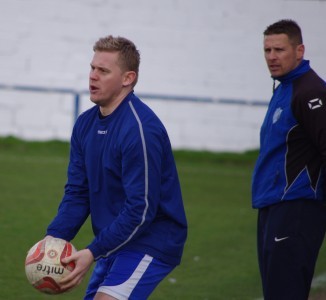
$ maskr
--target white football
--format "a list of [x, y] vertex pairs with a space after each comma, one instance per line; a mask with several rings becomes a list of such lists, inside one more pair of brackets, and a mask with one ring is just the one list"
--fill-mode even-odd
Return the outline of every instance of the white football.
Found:
[[71, 273], [75, 267], [74, 261], [68, 264], [62, 264], [62, 259], [69, 256], [76, 251], [75, 247], [71, 243], [59, 238], [52, 238], [48, 237], [36, 243], [28, 252], [25, 262], [25, 271], [28, 280], [32, 286], [41, 292], [49, 294], [59, 294], [66, 291], [62, 290], [58, 284], [61, 279]]

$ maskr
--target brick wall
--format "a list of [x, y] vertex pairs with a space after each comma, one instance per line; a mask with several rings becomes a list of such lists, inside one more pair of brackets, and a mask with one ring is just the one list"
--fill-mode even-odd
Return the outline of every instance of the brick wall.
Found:
[[[326, 79], [326, 42], [324, 38], [326, 21], [325, 17], [326, 1], [282, 0], [272, 1], [252, 0], [245, 1], [239, 0], [167, 0], [163, 1], [141, 0], [58, 0], [54, 1], [34, 0], [25, 1], [15, 0], [3, 0], [0, 9], [0, 83], [65, 88], [84, 90], [88, 88], [88, 75], [93, 43], [100, 37], [109, 34], [125, 36], [133, 40], [141, 51], [142, 58], [139, 81], [135, 92], [160, 94], [265, 101], [269, 100], [272, 84], [263, 59], [262, 46], [262, 32], [267, 25], [281, 18], [292, 18], [297, 20], [302, 27], [306, 46], [306, 57], [318, 73]], [[259, 129], [266, 107], [170, 101], [146, 100], [162, 119], [169, 131], [173, 146], [179, 148], [205, 149], [215, 151], [240, 151], [258, 147]], [[21, 93], [0, 90], [0, 135], [12, 134], [29, 139], [69, 138], [72, 123], [73, 99], [68, 95]], [[82, 107], [89, 107], [88, 101], [84, 96]]]

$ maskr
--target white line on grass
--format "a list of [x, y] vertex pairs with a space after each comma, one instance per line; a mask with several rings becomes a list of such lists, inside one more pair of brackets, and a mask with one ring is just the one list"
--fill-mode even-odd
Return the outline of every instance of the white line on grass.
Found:
[[312, 282], [312, 288], [317, 288], [323, 286], [325, 286], [326, 284], [326, 273], [324, 273], [314, 278]]

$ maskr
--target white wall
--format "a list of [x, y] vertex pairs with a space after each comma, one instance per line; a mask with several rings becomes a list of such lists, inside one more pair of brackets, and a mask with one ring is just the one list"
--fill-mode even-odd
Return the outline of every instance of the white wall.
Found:
[[[326, 42], [325, 38], [326, 18], [326, 1], [282, 0], [271, 1], [265, 0], [167, 0], [163, 1], [147, 0], [2, 0], [0, 6], [0, 84], [11, 84], [51, 87], [61, 87], [83, 90], [87, 89], [89, 65], [92, 55], [92, 46], [98, 38], [108, 34], [124, 36], [133, 40], [140, 50], [142, 58], [139, 81], [135, 93], [146, 93], [266, 101], [271, 95], [272, 83], [263, 59], [262, 46], [262, 33], [266, 26], [282, 18], [293, 18], [302, 26], [306, 48], [306, 58], [311, 60], [312, 67], [326, 79]], [[259, 129], [266, 107], [260, 106], [239, 106], [223, 104], [146, 100], [162, 119], [168, 129], [174, 148], [206, 149], [216, 151], [241, 151], [258, 147]], [[0, 90], [0, 135], [14, 134], [28, 139], [69, 138], [72, 121], [73, 99], [68, 95], [21, 93]], [[83, 108], [89, 107], [88, 100], [83, 97]]]

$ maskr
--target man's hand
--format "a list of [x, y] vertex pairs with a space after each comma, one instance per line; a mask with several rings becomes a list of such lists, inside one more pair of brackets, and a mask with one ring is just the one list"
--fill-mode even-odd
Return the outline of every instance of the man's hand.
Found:
[[94, 260], [94, 258], [90, 250], [88, 249], [84, 249], [79, 251], [78, 251], [70, 256], [63, 259], [62, 258], [62, 263], [68, 264], [69, 263], [73, 261], [75, 264], [75, 268], [70, 274], [63, 278], [60, 282], [60, 286], [62, 290], [69, 290], [78, 285], [81, 283], [84, 277], [91, 266]]

